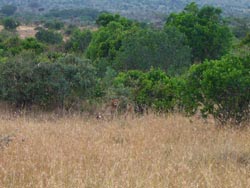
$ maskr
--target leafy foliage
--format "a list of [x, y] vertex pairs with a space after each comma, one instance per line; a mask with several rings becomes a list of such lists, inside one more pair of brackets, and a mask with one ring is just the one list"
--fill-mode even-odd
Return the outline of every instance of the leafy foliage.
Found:
[[119, 70], [131, 70], [135, 69], [144, 70], [148, 70], [152, 67], [161, 69], [167, 71], [172, 74], [176, 74], [181, 72], [184, 68], [189, 66], [191, 62], [191, 58], [190, 49], [185, 43], [185, 36], [178, 31], [174, 28], [168, 28], [163, 31], [157, 31], [149, 29], [138, 29], [133, 32], [129, 32], [126, 36], [122, 42], [122, 46], [119, 51], [115, 60], [116, 65], [113, 65]]
[[5, 29], [10, 30], [15, 30], [20, 24], [18, 21], [12, 18], [8, 17], [9, 18], [5, 18], [3, 21], [3, 25]]
[[130, 20], [121, 17], [117, 15], [103, 14], [102, 13], [97, 20], [97, 24], [98, 23], [103, 26], [95, 33], [94, 32], [93, 38], [88, 48], [86, 53], [87, 57], [93, 60], [97, 60], [100, 59], [105, 58], [110, 61], [115, 59], [117, 52], [120, 48], [122, 44], [123, 36], [124, 38], [125, 33], [131, 31], [135, 27], [135, 23]]
[[68, 105], [72, 105], [72, 103], [66, 103], [73, 98], [76, 99], [91, 96], [91, 88], [94, 88], [95, 84], [95, 70], [89, 63], [89, 62], [72, 56], [68, 56], [55, 63], [38, 62], [34, 54], [25, 52], [13, 58], [6, 63], [0, 64], [0, 84], [1, 82], [0, 96], [1, 100], [4, 100], [19, 107], [25, 107], [33, 105], [38, 105], [47, 108], [52, 108], [56, 106], [65, 107]]
[[[34, 105], [47, 109], [53, 109], [57, 107], [68, 109], [84, 102], [89, 104], [93, 101], [98, 102], [119, 98], [125, 110], [127, 102], [133, 103], [137, 111], [142, 112], [149, 107], [157, 112], [185, 111], [189, 114], [193, 114], [200, 110], [204, 117], [212, 115], [223, 124], [230, 122], [239, 124], [249, 119], [250, 70], [249, 65], [249, 35], [240, 41], [235, 38], [233, 49], [228, 56], [220, 57], [227, 53], [231, 44], [231, 34], [221, 15], [220, 9], [208, 6], [200, 8], [194, 3], [190, 3], [182, 12], [170, 15], [164, 28], [153, 28], [145, 23], [138, 23], [115, 14], [104, 13], [100, 15], [96, 22], [99, 26], [98, 30], [93, 31], [81, 29], [71, 24], [61, 30], [63, 25], [48, 21], [46, 26], [50, 29], [37, 28], [36, 38], [30, 38], [22, 39], [18, 37], [18, 33], [5, 29], [0, 34], [0, 101], [6, 101], [18, 107], [29, 107]], [[67, 34], [65, 44], [61, 33]], [[191, 63], [204, 62], [194, 65], [190, 68]]]
[[38, 31], [35, 36], [36, 36], [37, 40], [43, 42], [50, 44], [57, 44], [62, 43], [63, 39], [62, 35], [59, 33], [53, 31], [42, 29]]
[[1, 12], [2, 13], [7, 16], [11, 16], [16, 12], [17, 8], [15, 5], [4, 5], [3, 7], [2, 5]]
[[34, 38], [28, 38], [24, 39], [22, 42], [21, 40], [21, 45], [24, 50], [32, 50], [37, 53], [41, 53], [44, 52], [45, 48], [46, 48], [45, 45], [39, 42]]
[[80, 8], [76, 9], [72, 9], [56, 10], [57, 9], [49, 10], [51, 11], [44, 16], [51, 18], [65, 19], [80, 18], [85, 19], [83, 20], [95, 21], [98, 17], [100, 13], [98, 10], [87, 8], [79, 9]]
[[174, 85], [169, 77], [164, 72], [160, 70], [155, 70], [153, 69], [148, 72], [144, 73], [140, 71], [129, 71], [126, 73], [120, 73], [117, 77], [114, 82], [116, 88], [127, 88], [130, 95], [125, 97], [130, 98], [136, 105], [141, 106], [154, 108], [156, 110], [161, 112], [172, 111], [175, 105], [175, 89]]
[[249, 115], [250, 95], [249, 96], [250, 90], [250, 61], [249, 57], [244, 59], [236, 57], [226, 57], [220, 60], [207, 61], [203, 64], [197, 65], [192, 66], [188, 73], [185, 87], [184, 98], [183, 102], [187, 102], [185, 105], [188, 112], [195, 112], [199, 107], [204, 116], [211, 114], [218, 120], [222, 123], [225, 123], [229, 121], [238, 124], [247, 119]]
[[200, 9], [198, 7], [195, 3], [190, 3], [192, 4], [187, 5], [185, 9], [180, 13], [173, 13], [167, 18], [166, 26], [173, 26], [177, 27], [180, 31], [186, 35], [188, 39], [188, 44], [192, 49], [193, 60], [196, 61], [201, 62], [207, 59], [217, 59], [226, 54], [231, 46], [231, 39], [232, 35], [228, 27], [223, 20], [221, 16], [221, 10], [210, 6], [205, 6]]
[[80, 31], [82, 30], [75, 30], [68, 41], [67, 40], [66, 48], [67, 50], [82, 53], [84, 53], [87, 48], [89, 45], [92, 39], [92, 32], [88, 30]]
[[64, 23], [60, 21], [56, 20], [52, 20], [54, 21], [49, 21], [44, 24], [44, 27], [50, 29], [59, 30], [63, 28], [64, 27]]

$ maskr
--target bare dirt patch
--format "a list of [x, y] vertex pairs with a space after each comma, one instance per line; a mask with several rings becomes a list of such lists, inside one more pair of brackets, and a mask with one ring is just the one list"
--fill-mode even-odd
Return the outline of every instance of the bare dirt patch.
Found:
[[30, 37], [35, 37], [35, 34], [38, 32], [35, 30], [35, 26], [19, 26], [17, 29], [18, 35], [19, 33], [20, 38], [24, 39]]

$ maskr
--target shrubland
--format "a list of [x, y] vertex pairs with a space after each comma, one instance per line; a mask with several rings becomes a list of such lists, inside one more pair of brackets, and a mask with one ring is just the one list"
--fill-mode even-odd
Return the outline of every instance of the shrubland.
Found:
[[[212, 116], [222, 124], [231, 123], [237, 125], [242, 125], [249, 120], [250, 90], [250, 70], [249, 63], [250, 55], [241, 53], [249, 46], [249, 36], [237, 39], [233, 34], [221, 14], [221, 10], [211, 6], [199, 7], [194, 3], [190, 3], [182, 12], [169, 15], [164, 28], [159, 29], [128, 19], [116, 14], [103, 13], [97, 18], [96, 22], [98, 29], [93, 31], [65, 24], [57, 20], [46, 22], [38, 28], [35, 38], [20, 39], [14, 30], [3, 30], [0, 34], [0, 100], [18, 108], [26, 108], [30, 109], [34, 106], [38, 106], [42, 109], [76, 109], [87, 110], [87, 106], [75, 107], [84, 102], [95, 105], [99, 103], [105, 103], [115, 98], [121, 100], [123, 104], [130, 103], [136, 107], [146, 110], [151, 109], [158, 113], [164, 113], [179, 112], [187, 115], [191, 115], [200, 112], [204, 118]], [[120, 113], [126, 109], [119, 109]]]
[[[249, 127], [250, 113], [250, 36], [247, 32], [247, 27], [238, 27], [230, 28], [222, 16], [220, 9], [210, 6], [200, 7], [191, 2], [182, 12], [170, 14], [163, 28], [156, 28], [140, 22], [128, 19], [116, 14], [104, 13], [96, 18], [96, 29], [62, 22], [58, 20], [47, 20], [34, 26], [37, 35], [24, 39], [20, 38], [15, 28], [10, 29], [5, 27], [0, 33], [0, 187], [141, 187], [243, 187], [248, 187], [250, 183], [249, 177], [250, 157]], [[101, 114], [103, 108], [110, 109], [110, 103], [113, 99], [120, 102], [109, 118], [105, 113]], [[16, 17], [7, 17], [1, 21], [10, 20], [17, 24]], [[55, 12], [60, 16], [72, 13], [65, 10], [65, 12]], [[30, 4], [35, 9], [39, 4]], [[84, 14], [80, 11], [74, 14]]]

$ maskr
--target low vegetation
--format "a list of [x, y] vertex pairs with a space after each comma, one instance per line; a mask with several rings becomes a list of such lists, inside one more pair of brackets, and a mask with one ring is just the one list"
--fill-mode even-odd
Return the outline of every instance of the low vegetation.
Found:
[[[24, 1], [37, 15], [21, 17], [22, 6], [6, 5], [0, 11], [1, 27], [0, 38], [0, 187], [126, 187], [188, 187], [250, 187], [250, 138], [250, 28], [245, 20], [230, 19], [226, 20], [223, 16], [221, 9], [211, 6], [200, 7], [195, 3], [190, 3], [180, 12], [170, 14], [164, 22], [164, 27], [157, 27], [126, 18], [120, 15], [78, 7], [78, 11], [44, 8], [39, 2]], [[82, 21], [89, 26], [83, 26]]]
[[[242, 38], [236, 38], [233, 34], [222, 15], [222, 10], [211, 6], [198, 7], [196, 3], [189, 3], [182, 12], [170, 14], [167, 19], [164, 28], [153, 28], [142, 23], [125, 18], [117, 14], [103, 13], [95, 20], [98, 27], [96, 31], [81, 28], [75, 25], [70, 25], [59, 20], [47, 21], [37, 27], [35, 37], [21, 39], [15, 29], [4, 25], [5, 29], [0, 34], [0, 101], [5, 102], [18, 110], [31, 109], [36, 106], [44, 110], [54, 110], [58, 108], [65, 110], [73, 109], [83, 111], [88, 111], [87, 106], [79, 106], [83, 103], [97, 106], [106, 103], [113, 99], [119, 99], [123, 105], [119, 111], [121, 113], [126, 111], [126, 104], [131, 104], [140, 111], [152, 110], [158, 113], [180, 112], [184, 114], [191, 115], [200, 112], [204, 118], [211, 115], [222, 124], [230, 123], [239, 126], [249, 122], [250, 92], [250, 68], [249, 64], [250, 54], [246, 52], [249, 46], [249, 34]], [[15, 18], [5, 18], [2, 23], [16, 23]]]
[[49, 187], [53, 188], [60, 187], [113, 187], [142, 188], [153, 187], [157, 188], [176, 187], [192, 188], [197, 187], [218, 187], [225, 188], [232, 187], [244, 188], [249, 186], [250, 156], [250, 130], [216, 129], [212, 122], [205, 123], [197, 118], [188, 119], [178, 115], [170, 115], [166, 117], [152, 115], [130, 119], [115, 119], [111, 121], [98, 121], [94, 119], [78, 115], [74, 116], [61, 118], [51, 115], [26, 115], [16, 118], [2, 112], [0, 120], [0, 159], [1, 163], [0, 180], [0, 187]]

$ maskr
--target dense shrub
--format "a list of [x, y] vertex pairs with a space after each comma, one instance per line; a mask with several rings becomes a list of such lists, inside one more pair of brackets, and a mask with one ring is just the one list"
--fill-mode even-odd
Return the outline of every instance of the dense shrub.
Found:
[[118, 21], [110, 21], [112, 22], [107, 21], [107, 26], [105, 21], [104, 27], [100, 27], [98, 31], [94, 33], [94, 34], [89, 46], [88, 46], [86, 54], [88, 58], [92, 60], [96, 60], [104, 58], [110, 61], [114, 60], [116, 56], [118, 51], [121, 47], [122, 45], [122, 41], [125, 36], [126, 32], [134, 32], [134, 25], [135, 23], [130, 20], [124, 18], [118, 19]]
[[22, 39], [21, 44], [22, 48], [26, 50], [32, 50], [37, 53], [41, 53], [44, 52], [45, 48], [45, 45], [37, 41], [37, 39], [33, 38], [27, 38], [23, 40]]
[[150, 70], [151, 67], [160, 68], [165, 71], [174, 75], [179, 74], [186, 68], [191, 64], [191, 50], [185, 43], [186, 39], [184, 35], [179, 32], [176, 28], [168, 28], [163, 31], [157, 31], [150, 29], [138, 29], [133, 32], [127, 34], [122, 41], [122, 45], [115, 59], [114, 67], [119, 70], [132, 70], [136, 69], [141, 70]]
[[223, 19], [222, 15], [222, 10], [211, 6], [206, 6], [199, 8], [195, 1], [186, 6], [182, 12], [178, 13], [173, 13], [167, 18], [166, 27], [173, 26], [177, 27], [181, 32], [187, 36], [187, 41], [188, 45], [192, 48], [193, 61], [203, 62], [206, 59], [212, 60], [217, 59], [228, 53], [231, 47], [232, 35], [230, 30], [227, 24]]
[[75, 30], [72, 34], [70, 38], [67, 42], [65, 48], [69, 51], [74, 51], [76, 53], [84, 53], [87, 48], [89, 45], [92, 39], [92, 34], [90, 30], [85, 30], [83, 31], [79, 30]]
[[212, 115], [223, 124], [227, 122], [231, 122], [237, 124], [239, 124], [249, 118], [250, 106], [250, 58], [226, 57], [220, 60], [207, 61], [203, 64], [196, 65], [192, 66], [188, 73], [186, 80], [183, 96], [183, 101], [187, 111], [190, 112], [195, 112], [199, 107], [203, 115], [206, 116], [210, 114]]
[[63, 39], [62, 35], [59, 33], [53, 31], [42, 29], [38, 31], [35, 36], [36, 36], [36, 37], [38, 41], [50, 44], [57, 44], [62, 43]]
[[174, 84], [170, 78], [166, 74], [166, 73], [160, 70], [153, 70], [153, 69], [148, 72], [144, 73], [140, 71], [129, 71], [126, 73], [120, 73], [116, 78], [114, 82], [117, 89], [118, 88], [128, 88], [130, 96], [129, 97], [136, 105], [142, 106], [149, 107], [161, 112], [165, 112], [173, 110], [175, 105], [175, 89]]
[[17, 8], [15, 5], [6, 5], [2, 6], [2, 7], [0, 11], [2, 13], [7, 16], [11, 16], [12, 15], [16, 12]]
[[20, 24], [20, 22], [12, 18], [5, 18], [3, 21], [3, 25], [5, 29], [10, 30], [15, 30]]
[[85, 9], [72, 9], [56, 10], [54, 9], [49, 11], [45, 16], [51, 18], [65, 19], [69, 19], [72, 20], [72, 18], [79, 18], [83, 20], [89, 21], [93, 21], [96, 20], [100, 13], [98, 10], [87, 8], [83, 8]]
[[57, 106], [64, 107], [71, 106], [70, 101], [74, 100], [85, 99], [87, 97], [91, 97], [92, 88], [95, 88], [95, 69], [91, 66], [89, 61], [83, 60], [69, 56], [57, 62], [53, 63], [40, 62], [36, 60], [35, 54], [28, 52], [24, 52], [5, 63], [0, 64], [0, 99], [18, 107], [25, 107], [33, 105], [38, 105], [47, 108], [52, 108]]
[[64, 23], [60, 21], [56, 20], [52, 21], [49, 21], [44, 24], [44, 27], [50, 29], [58, 30], [63, 29], [64, 25]]

